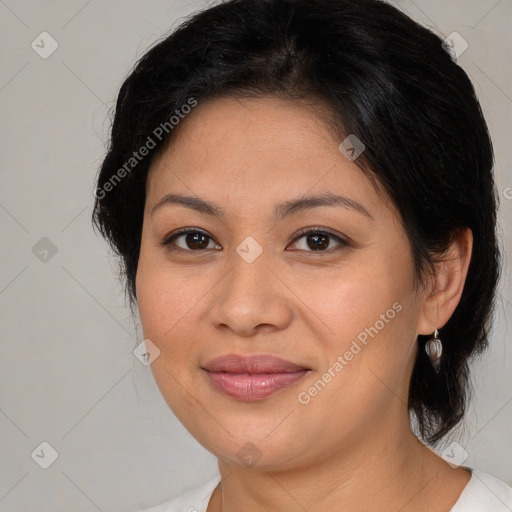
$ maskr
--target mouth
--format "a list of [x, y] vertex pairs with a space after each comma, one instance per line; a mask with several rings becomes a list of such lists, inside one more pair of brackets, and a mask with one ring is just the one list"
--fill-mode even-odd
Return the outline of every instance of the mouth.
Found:
[[304, 377], [311, 369], [305, 366], [268, 355], [244, 356], [231, 354], [214, 359], [201, 367], [215, 389], [226, 395], [241, 401], [248, 402], [258, 401], [294, 384]]

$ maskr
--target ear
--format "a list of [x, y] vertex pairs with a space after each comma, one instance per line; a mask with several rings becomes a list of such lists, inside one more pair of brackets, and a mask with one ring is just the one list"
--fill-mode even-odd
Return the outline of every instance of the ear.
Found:
[[429, 335], [446, 324], [452, 315], [460, 300], [464, 286], [472, 253], [473, 241], [472, 231], [468, 228], [463, 228], [454, 233], [453, 239], [447, 252], [443, 257], [442, 261], [436, 264], [436, 274], [432, 279], [425, 293], [423, 307], [418, 320], [418, 334]]

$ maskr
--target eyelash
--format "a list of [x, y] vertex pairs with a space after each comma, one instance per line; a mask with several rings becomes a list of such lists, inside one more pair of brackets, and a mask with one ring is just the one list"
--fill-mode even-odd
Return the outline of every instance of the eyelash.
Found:
[[[292, 241], [292, 243], [296, 243], [299, 239], [308, 235], [323, 234], [335, 239], [340, 245], [340, 247], [316, 251], [298, 250], [296, 251], [315, 254], [332, 254], [351, 246], [350, 242], [331, 232], [322, 228], [305, 228], [299, 232]], [[159, 245], [166, 248], [171, 251], [175, 252], [179, 251], [184, 252], [202, 254], [210, 249], [202, 249], [198, 250], [184, 249], [180, 247], [173, 246], [172, 242], [180, 236], [192, 233], [202, 234], [211, 240], [215, 240], [209, 234], [200, 229], [192, 228], [184, 228], [168, 235], [167, 235]]]

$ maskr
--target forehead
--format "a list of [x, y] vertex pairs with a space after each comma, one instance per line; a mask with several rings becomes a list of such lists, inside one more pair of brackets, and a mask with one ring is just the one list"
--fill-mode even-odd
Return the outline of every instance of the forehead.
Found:
[[209, 100], [199, 104], [181, 121], [172, 135], [169, 148], [174, 153], [179, 153], [183, 150], [190, 153], [191, 148], [198, 155], [208, 150], [213, 158], [223, 152], [224, 158], [236, 159], [246, 154], [261, 160], [270, 160], [276, 163], [285, 158], [289, 160], [298, 159], [306, 152], [320, 154], [321, 150], [337, 144], [326, 121], [328, 110], [322, 105], [304, 101], [290, 101], [271, 96], [245, 98], [223, 97]]
[[272, 197], [272, 202], [319, 191], [328, 191], [359, 197], [358, 201], [375, 210], [382, 207], [382, 192], [377, 192], [367, 177], [354, 161], [350, 161], [339, 149], [340, 141], [326, 121], [330, 115], [323, 105], [284, 100], [272, 96], [255, 98], [218, 98], [201, 103], [181, 121], [168, 146], [152, 163], [148, 178], [147, 192], [149, 203], [154, 203], [167, 192], [178, 192], [207, 197], [213, 195], [232, 201], [236, 196], [247, 208], [250, 204], [259, 205]]

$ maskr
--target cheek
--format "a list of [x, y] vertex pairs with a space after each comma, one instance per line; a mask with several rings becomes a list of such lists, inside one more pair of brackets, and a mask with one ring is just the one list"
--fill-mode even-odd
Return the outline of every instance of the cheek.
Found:
[[172, 336], [174, 332], [186, 325], [187, 316], [199, 302], [202, 295], [199, 282], [193, 279], [185, 279], [182, 272], [178, 274], [141, 255], [136, 279], [138, 308], [145, 335], [153, 338], [157, 345]]
[[194, 411], [197, 405], [191, 394], [183, 391], [194, 388], [190, 376], [194, 374], [195, 355], [199, 349], [200, 341], [194, 328], [193, 314], [200, 298], [204, 295], [198, 287], [179, 279], [172, 273], [160, 269], [155, 265], [149, 265], [147, 261], [141, 258], [136, 278], [137, 288], [138, 307], [144, 338], [150, 339], [160, 350], [160, 354], [150, 366], [156, 383], [169, 407], [181, 421], [189, 423], [186, 411]]
[[[343, 357], [344, 372], [351, 382], [359, 380], [358, 389], [369, 391], [372, 386], [379, 385], [377, 378], [372, 371], [387, 381], [397, 383], [409, 369], [417, 320], [419, 312], [419, 303], [413, 287], [412, 276], [412, 263], [405, 246], [394, 252], [390, 246], [387, 251], [372, 254], [343, 269], [310, 282], [308, 302], [315, 305], [315, 311], [330, 329], [322, 340], [326, 357], [323, 362], [328, 367], [334, 363], [339, 355]], [[346, 379], [337, 379], [339, 384], [347, 385]], [[358, 397], [364, 393], [357, 392]]]
[[320, 318], [324, 320], [330, 329], [330, 337], [341, 339], [351, 338], [378, 322], [378, 330], [383, 329], [382, 321], [386, 325], [398, 316], [396, 309], [403, 309], [403, 302], [410, 302], [410, 293], [411, 283], [404, 276], [403, 266], [401, 271], [393, 265], [385, 262], [373, 260], [367, 264], [361, 262], [339, 270], [315, 276], [311, 279], [302, 279], [302, 285], [307, 291], [307, 301], [313, 308]]

